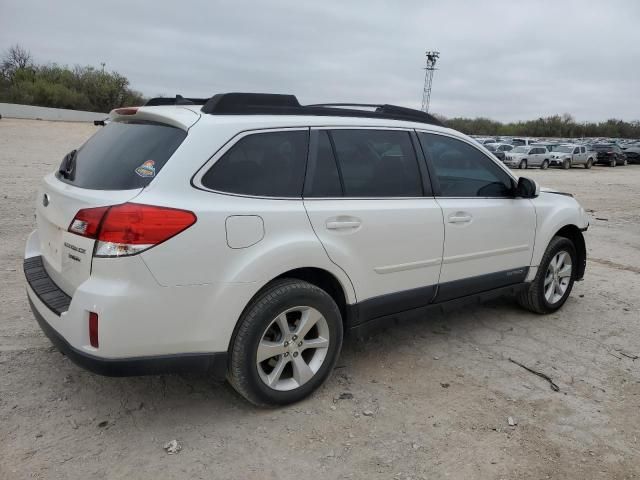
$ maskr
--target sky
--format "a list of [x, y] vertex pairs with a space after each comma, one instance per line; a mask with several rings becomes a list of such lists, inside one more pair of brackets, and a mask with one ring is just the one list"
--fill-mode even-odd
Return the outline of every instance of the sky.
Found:
[[640, 121], [640, 0], [473, 1], [393, 0], [253, 0], [137, 1], [133, 0], [77, 1], [0, 0], [0, 51], [17, 42], [30, 51], [37, 63], [96, 65], [106, 62], [106, 69], [128, 76], [132, 87], [147, 96], [179, 94], [204, 98], [220, 92], [245, 91], [295, 94], [302, 103], [337, 102], [390, 103], [420, 109], [424, 77], [425, 51], [438, 50], [441, 54], [434, 77], [430, 112], [450, 117], [486, 117], [501, 121], [524, 120], [568, 112], [579, 121], [598, 121], [614, 118]]

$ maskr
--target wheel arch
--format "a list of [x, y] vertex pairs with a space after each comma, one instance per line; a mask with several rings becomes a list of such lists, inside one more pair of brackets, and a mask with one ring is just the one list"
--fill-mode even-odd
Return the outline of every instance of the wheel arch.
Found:
[[581, 230], [576, 225], [571, 224], [563, 226], [553, 235], [556, 236], [563, 237], [569, 239], [573, 244], [576, 250], [576, 253], [578, 257], [578, 262], [576, 274], [576, 280], [581, 280], [583, 279], [586, 267], [586, 244]]

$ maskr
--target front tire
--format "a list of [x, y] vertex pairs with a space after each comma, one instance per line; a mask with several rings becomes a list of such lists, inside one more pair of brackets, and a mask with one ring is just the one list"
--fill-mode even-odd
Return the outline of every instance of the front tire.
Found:
[[315, 285], [296, 279], [280, 279], [265, 287], [250, 303], [241, 316], [229, 353], [228, 380], [235, 389], [250, 402], [260, 406], [271, 406], [284, 405], [296, 402], [311, 394], [327, 379], [337, 360], [342, 346], [343, 330], [340, 310], [330, 295]]
[[519, 165], [519, 169], [527, 169], [527, 160], [522, 160]]
[[542, 164], [540, 168], [544, 170], [547, 169], [549, 165], [549, 161], [545, 159]]
[[617, 161], [615, 157], [613, 157], [611, 161], [610, 159], [610, 167], [616, 167], [617, 163]]
[[535, 313], [546, 314], [556, 311], [565, 303], [572, 290], [576, 275], [577, 257], [575, 247], [571, 241], [564, 237], [554, 237], [549, 244], [540, 264], [536, 276], [527, 289], [519, 293], [517, 300], [522, 307]]
[[628, 165], [628, 161], [627, 158], [624, 158], [622, 164], [623, 166], [627, 166]]
[[586, 170], [587, 169], [591, 169], [593, 165], [593, 161], [592, 159], [588, 159], [585, 165]]
[[571, 161], [569, 159], [565, 159], [562, 164], [562, 168], [565, 169], [565, 170], [570, 168], [571, 166]]

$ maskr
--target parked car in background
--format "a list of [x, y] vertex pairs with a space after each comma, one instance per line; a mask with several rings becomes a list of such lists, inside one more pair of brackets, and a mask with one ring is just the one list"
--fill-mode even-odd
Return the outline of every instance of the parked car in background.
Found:
[[636, 143], [634, 144], [628, 144], [627, 146], [621, 147], [629, 163], [636, 164], [640, 164], [640, 143]]
[[513, 146], [529, 146], [535, 143], [537, 143], [537, 139], [527, 138], [513, 138], [511, 142]]
[[558, 146], [562, 144], [561, 142], [537, 142], [532, 144], [532, 146], [544, 146], [549, 152], [553, 152]]
[[550, 153], [544, 146], [518, 146], [506, 154], [505, 163], [508, 166], [513, 167], [517, 167], [521, 169], [525, 169], [531, 166], [539, 167], [546, 170], [550, 163]]
[[584, 145], [567, 144], [565, 145], [560, 145], [552, 152], [550, 162], [551, 165], [560, 166], [565, 170], [577, 165], [582, 165], [589, 170], [595, 162], [596, 156], [596, 152], [590, 150]]
[[506, 152], [510, 151], [514, 148], [513, 145], [508, 144], [504, 143], [491, 143], [483, 145], [491, 152], [500, 160], [504, 162], [506, 157]]
[[597, 152], [596, 164], [604, 164], [614, 168], [617, 165], [627, 165], [628, 161], [626, 155], [618, 145], [614, 144], [606, 144], [603, 143], [599, 144], [595, 144], [591, 147]]

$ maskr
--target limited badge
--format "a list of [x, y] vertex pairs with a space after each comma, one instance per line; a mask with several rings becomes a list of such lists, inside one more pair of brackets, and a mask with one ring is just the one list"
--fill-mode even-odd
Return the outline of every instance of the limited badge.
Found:
[[155, 162], [152, 160], [148, 160], [134, 170], [139, 176], [147, 178], [155, 176]]

